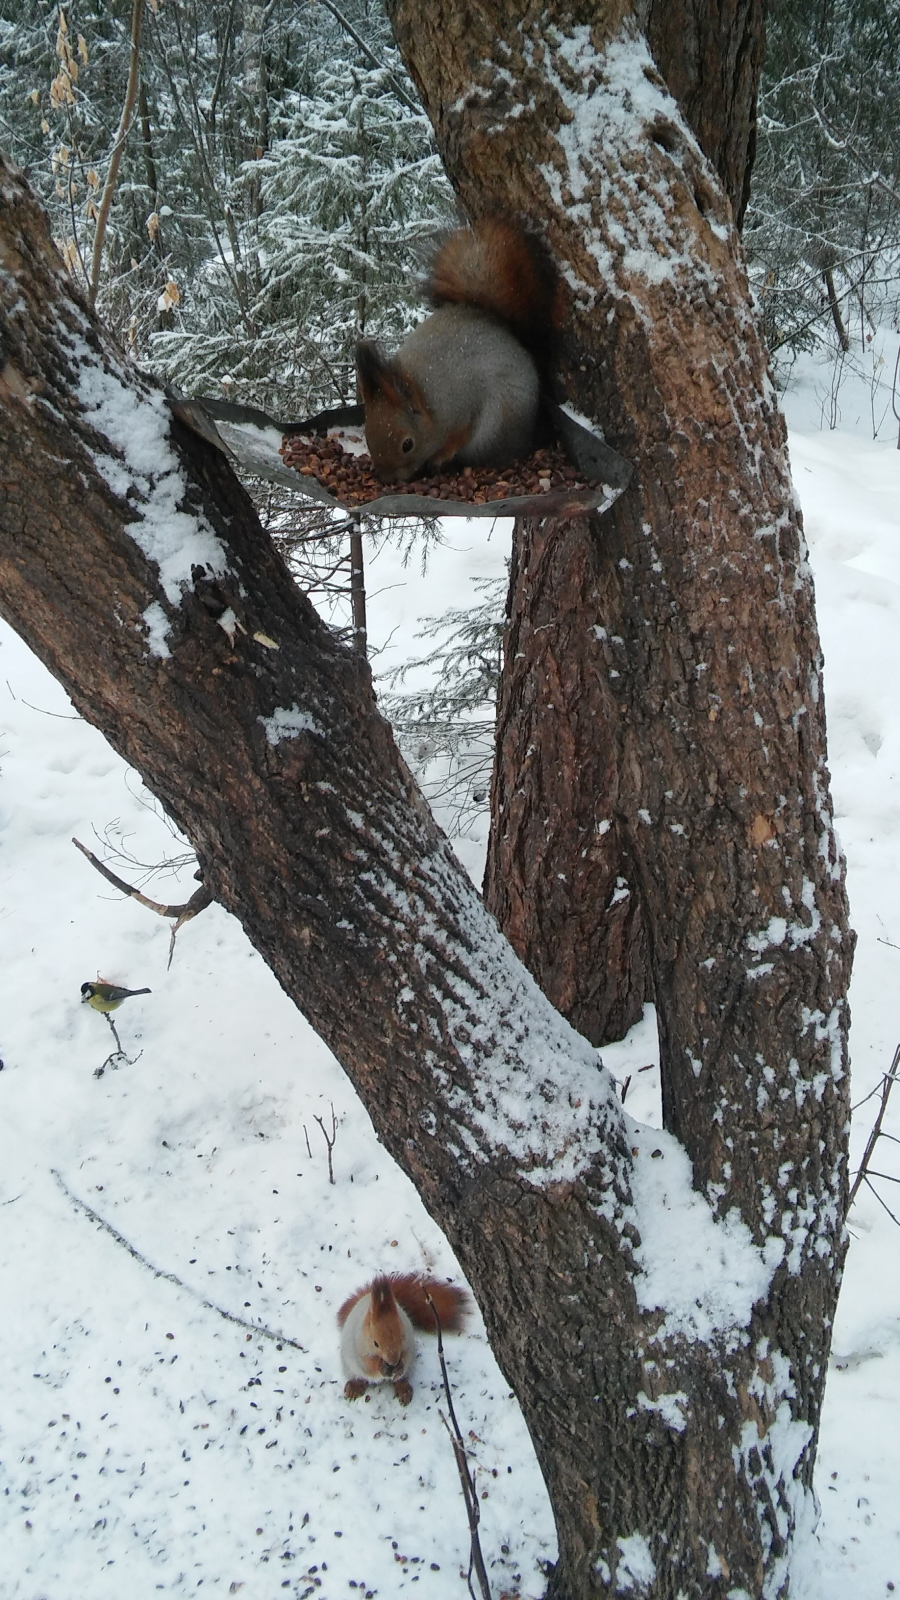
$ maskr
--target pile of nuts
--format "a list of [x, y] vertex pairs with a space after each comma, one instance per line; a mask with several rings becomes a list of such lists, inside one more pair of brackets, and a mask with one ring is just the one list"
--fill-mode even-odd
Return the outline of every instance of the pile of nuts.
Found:
[[478, 505], [504, 499], [586, 487], [583, 476], [571, 463], [559, 445], [538, 450], [526, 459], [503, 468], [466, 466], [454, 471], [423, 476], [405, 483], [384, 484], [374, 473], [370, 456], [346, 451], [336, 438], [305, 438], [295, 434], [284, 440], [281, 451], [285, 465], [317, 480], [340, 503], [354, 507], [387, 495], [410, 494], [445, 501], [462, 501]]

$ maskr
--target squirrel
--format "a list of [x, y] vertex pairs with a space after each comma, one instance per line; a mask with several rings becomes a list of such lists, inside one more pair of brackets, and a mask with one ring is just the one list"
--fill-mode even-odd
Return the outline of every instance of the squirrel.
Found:
[[350, 1296], [338, 1310], [337, 1320], [341, 1333], [341, 1359], [347, 1378], [344, 1391], [346, 1400], [358, 1399], [373, 1384], [390, 1382], [401, 1405], [409, 1405], [413, 1391], [408, 1378], [415, 1361], [416, 1347], [414, 1327], [436, 1333], [435, 1310], [443, 1332], [460, 1332], [471, 1303], [466, 1290], [411, 1273], [377, 1277]]
[[450, 235], [436, 256], [431, 271], [430, 296], [437, 309], [415, 329], [392, 358], [385, 358], [374, 343], [363, 341], [356, 348], [356, 368], [365, 411], [365, 432], [374, 470], [383, 481], [407, 481], [425, 469], [482, 465], [503, 466], [533, 450], [542, 378], [560, 313], [558, 278], [541, 241], [509, 222], [494, 216]]

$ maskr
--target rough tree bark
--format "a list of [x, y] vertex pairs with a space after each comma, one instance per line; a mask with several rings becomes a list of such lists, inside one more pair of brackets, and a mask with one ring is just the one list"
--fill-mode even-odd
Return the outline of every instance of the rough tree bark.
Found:
[[737, 227], [741, 226], [748, 199], [755, 150], [758, 87], [765, 51], [765, 14], [768, 0], [651, 0], [646, 23], [647, 40], [656, 64], [703, 151], [716, 170], [730, 202]]
[[[770, 1180], [760, 1177], [780, 1149], [794, 1148], [802, 1171], [837, 1163], [814, 1205], [835, 1218], [834, 1245], [785, 1282], [774, 1323], [790, 1363], [828, 1340], [840, 1266], [841, 1146], [846, 1115], [846, 992], [853, 946], [829, 807], [820, 654], [801, 524], [785, 461], [783, 428], [750, 300], [733, 208], [638, 43], [634, 8], [616, 2], [584, 11], [563, 1], [539, 7], [388, 0], [399, 42], [431, 116], [443, 159], [471, 215], [499, 207], [541, 227], [571, 295], [562, 374], [568, 399], [599, 422], [636, 468], [632, 488], [590, 532], [546, 524], [521, 529], [513, 566], [510, 647], [501, 707], [496, 781], [513, 843], [499, 872], [496, 833], [487, 882], [523, 935], [544, 820], [551, 835], [572, 794], [567, 887], [544, 864], [545, 937], [532, 965], [567, 1000], [553, 964], [566, 945], [593, 953], [587, 902], [613, 887], [609, 862], [625, 862], [643, 921], [659, 1018], [665, 1123], [685, 1142], [696, 1183], [721, 1210], [734, 1203], [759, 1238], [772, 1220]], [[762, 6], [699, 5], [649, 9], [656, 51], [734, 198], [745, 194], [761, 48]], [[640, 940], [620, 894], [613, 908], [613, 959], [622, 971]], [[815, 1427], [821, 1352], [797, 1382]], [[589, 975], [579, 989], [562, 959], [579, 1027], [594, 1004]], [[685, 41], [702, 36], [702, 63], [678, 49], [678, 17]], [[811, 1100], [827, 1123], [809, 1147]], [[574, 938], [561, 909], [565, 894], [576, 911]], [[630, 998], [621, 985], [603, 1004]], [[761, 1579], [751, 1593], [775, 1591]]]
[[[554, 1506], [561, 1550], [550, 1593], [578, 1600], [630, 1592], [660, 1599], [785, 1595], [792, 1533], [809, 1512], [816, 1430], [842, 1250], [845, 1184], [847, 932], [842, 877], [827, 814], [818, 660], [810, 594], [774, 407], [725, 208], [636, 34], [581, 25], [557, 7], [546, 32], [504, 14], [502, 42], [484, 10], [449, 15], [420, 3], [414, 50], [401, 7], [393, 7], [406, 54], [434, 53], [449, 147], [458, 129], [469, 203], [495, 198], [487, 177], [497, 156], [510, 162], [507, 207], [542, 216], [572, 286], [571, 397], [586, 410], [600, 353], [618, 399], [614, 431], [633, 440], [642, 478], [625, 514], [604, 529], [599, 602], [625, 832], [653, 912], [653, 961], [664, 1024], [666, 1111], [692, 1158], [697, 1194], [675, 1140], [629, 1126], [589, 1046], [561, 1020], [518, 963], [427, 813], [377, 711], [365, 663], [339, 648], [291, 583], [220, 455], [167, 418], [161, 397], [121, 363], [65, 277], [31, 196], [10, 168], [0, 173], [0, 295], [5, 313], [0, 368], [0, 607], [158, 796], [196, 846], [209, 889], [232, 912], [347, 1069], [383, 1139], [446, 1232], [482, 1306], [493, 1348], [522, 1405]], [[596, 183], [565, 169], [563, 99], [588, 93], [596, 120], [583, 157], [595, 163]], [[491, 110], [496, 85], [523, 98], [515, 136]], [[542, 171], [524, 137], [543, 119], [559, 153]], [[590, 334], [612, 308], [621, 337], [607, 348]], [[753, 681], [747, 646], [755, 629], [766, 679]]]
[[484, 885], [486, 903], [537, 982], [561, 1013], [596, 1046], [624, 1037], [653, 993], [644, 909], [620, 809], [618, 774], [618, 718], [611, 718], [598, 632], [598, 587], [606, 527], [584, 518], [517, 522], [514, 529], [502, 671], [498, 697], [489, 845]]
[[[554, 1004], [596, 1045], [623, 1037], [653, 992], [639, 879], [622, 828], [612, 824], [618, 810], [615, 722], [612, 727], [596, 642], [598, 527], [587, 520], [560, 524], [516, 524], [509, 602], [509, 626], [498, 706], [497, 757], [492, 797], [492, 824], [485, 894], [504, 931]], [[754, 149], [757, 93], [764, 49], [764, 0], [656, 0], [648, 13], [647, 38], [657, 66], [721, 181], [739, 224], [745, 208]], [[593, 414], [607, 418], [615, 399], [604, 384], [602, 367], [590, 384]]]

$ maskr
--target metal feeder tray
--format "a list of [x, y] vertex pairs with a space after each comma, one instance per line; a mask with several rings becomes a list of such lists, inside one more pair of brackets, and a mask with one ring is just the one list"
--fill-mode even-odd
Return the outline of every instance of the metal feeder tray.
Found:
[[353, 517], [437, 517], [494, 518], [508, 516], [563, 517], [604, 513], [627, 487], [633, 472], [632, 465], [561, 407], [545, 401], [542, 417], [574, 466], [588, 478], [595, 480], [591, 487], [562, 489], [489, 501], [482, 504], [434, 498], [427, 495], [386, 493], [376, 499], [347, 507], [316, 480], [284, 465], [278, 450], [284, 438], [292, 435], [323, 436], [332, 428], [363, 427], [365, 415], [363, 405], [334, 408], [298, 422], [280, 422], [255, 408], [208, 397], [192, 400], [169, 388], [167, 398], [174, 414], [249, 472]]

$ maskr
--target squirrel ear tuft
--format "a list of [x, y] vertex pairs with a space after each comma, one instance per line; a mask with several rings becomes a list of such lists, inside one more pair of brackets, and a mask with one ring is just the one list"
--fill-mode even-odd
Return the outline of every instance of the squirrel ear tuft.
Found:
[[364, 400], [380, 393], [384, 389], [388, 371], [388, 364], [376, 345], [370, 341], [361, 341], [356, 345], [355, 359], [359, 384]]
[[392, 408], [420, 411], [426, 409], [421, 391], [414, 379], [402, 371], [396, 360], [384, 357], [376, 345], [369, 341], [360, 341], [356, 347], [356, 367], [360, 392], [365, 405], [373, 405], [380, 400]]
[[372, 1311], [377, 1316], [386, 1314], [395, 1308], [395, 1302], [390, 1280], [386, 1277], [380, 1277], [373, 1280], [371, 1290]]

